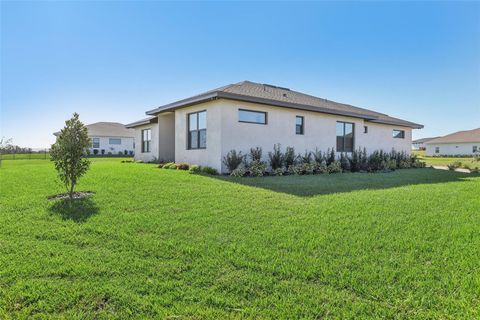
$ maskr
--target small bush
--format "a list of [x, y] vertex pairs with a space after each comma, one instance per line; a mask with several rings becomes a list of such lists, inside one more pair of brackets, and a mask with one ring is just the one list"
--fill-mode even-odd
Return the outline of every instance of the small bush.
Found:
[[317, 147], [313, 153], [313, 158], [315, 162], [315, 163], [320, 164], [324, 161], [326, 161], [326, 157]]
[[263, 176], [266, 170], [266, 166], [265, 162], [264, 162], [256, 160], [251, 162], [249, 168], [248, 167], [251, 176], [258, 177]]
[[387, 167], [388, 169], [393, 171], [397, 169], [397, 161], [394, 159], [389, 159], [387, 162]]
[[282, 168], [284, 160], [284, 157], [281, 151], [281, 147], [280, 144], [276, 144], [275, 143], [273, 152], [269, 152], [268, 155], [269, 159], [269, 163], [273, 171], [277, 170]]
[[312, 153], [307, 151], [304, 151], [306, 152], [302, 155], [299, 154], [298, 156], [299, 162], [303, 163], [304, 164], [309, 164], [312, 160]]
[[454, 170], [458, 168], [461, 168], [462, 166], [462, 162], [458, 161], [456, 161], [447, 166], [449, 169], [450, 170]]
[[288, 173], [292, 175], [302, 175], [303, 173], [303, 168], [301, 164], [293, 164], [288, 167]]
[[303, 174], [310, 175], [314, 174], [315, 172], [315, 164], [313, 163], [304, 163], [300, 166], [302, 166], [302, 170]]
[[330, 151], [330, 147], [327, 151], [327, 166], [328, 166], [334, 162], [336, 161], [335, 150], [333, 147]]
[[101, 155], [105, 155], [105, 150], [103, 149], [101, 149]]
[[341, 167], [343, 172], [347, 172], [351, 171], [351, 168], [350, 161], [346, 154], [342, 153], [341, 152], [340, 163]]
[[284, 156], [284, 163], [287, 168], [295, 164], [295, 151], [293, 147], [287, 147]]
[[176, 164], [176, 169], [179, 170], [189, 170], [189, 166], [190, 167], [188, 164], [184, 163], [179, 163], [181, 164]]
[[262, 149], [261, 147], [257, 147], [255, 148], [251, 148], [250, 151], [250, 158], [252, 162], [260, 162], [262, 157]]
[[[158, 164], [158, 168], [161, 168], [159, 169], [163, 168], [164, 164], [163, 163], [159, 163], [161, 164]], [[123, 161], [122, 160], [122, 162], [123, 162]]]
[[201, 172], [205, 174], [212, 175], [218, 175], [218, 173], [217, 169], [207, 166], [202, 166], [201, 168]]
[[191, 165], [188, 171], [189, 171], [190, 174], [197, 174], [201, 173], [201, 167], [197, 165]]
[[272, 174], [276, 176], [282, 176], [284, 175], [284, 171], [285, 171], [283, 167], [279, 168], [277, 168], [273, 170], [272, 169]]
[[328, 173], [327, 168], [326, 160], [323, 160], [319, 163], [315, 163], [315, 173], [318, 174], [323, 174]]
[[230, 173], [230, 176], [237, 177], [244, 177], [247, 173], [247, 172], [246, 168], [242, 165], [240, 165]]
[[98, 149], [93, 149], [93, 153], [94, 155], [98, 155], [99, 151]]
[[175, 163], [174, 162], [171, 162], [164, 164], [162, 168], [165, 169], [175, 169], [177, 168]]
[[244, 159], [244, 155], [240, 152], [235, 151], [237, 150], [232, 150], [227, 153], [227, 154], [223, 159], [223, 163], [227, 168], [229, 172], [231, 172], [237, 168], [243, 161]]
[[122, 151], [118, 151], [118, 155], [121, 156], [123, 155], [123, 152]]
[[327, 166], [327, 172], [331, 174], [334, 173], [341, 173], [342, 171], [341, 165], [339, 161], [336, 160]]

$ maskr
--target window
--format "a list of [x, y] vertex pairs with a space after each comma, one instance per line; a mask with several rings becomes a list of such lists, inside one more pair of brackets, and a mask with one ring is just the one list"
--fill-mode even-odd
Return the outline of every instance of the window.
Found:
[[475, 153], [478, 151], [479, 151], [478, 146], [473, 146], [472, 148], [472, 152]]
[[437, 155], [440, 151], [440, 147], [435, 147], [435, 152]]
[[354, 124], [346, 122], [337, 122], [336, 126], [337, 146], [337, 152], [353, 152], [354, 146]]
[[191, 113], [187, 115], [188, 119], [188, 149], [206, 149], [206, 111]]
[[112, 145], [120, 145], [121, 143], [121, 139], [119, 138], [109, 138], [109, 144]]
[[398, 130], [394, 129], [392, 134], [393, 138], [399, 138], [404, 139], [405, 137], [405, 131], [403, 130]]
[[368, 126], [364, 126], [364, 133], [367, 134], [368, 132]]
[[304, 133], [304, 117], [302, 116], [296, 116], [296, 134], [299, 135], [303, 135]]
[[265, 112], [247, 110], [243, 109], [239, 109], [239, 122], [253, 123], [262, 124], [266, 124], [267, 122], [267, 113]]
[[93, 138], [92, 141], [92, 148], [99, 148], [100, 143], [99, 138]]
[[150, 152], [151, 136], [151, 129], [145, 129], [141, 131], [142, 137], [142, 153], [145, 153]]

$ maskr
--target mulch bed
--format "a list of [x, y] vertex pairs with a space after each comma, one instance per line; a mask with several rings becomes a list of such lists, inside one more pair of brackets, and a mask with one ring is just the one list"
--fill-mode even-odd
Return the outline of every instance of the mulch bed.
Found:
[[[74, 192], [73, 197], [73, 199], [81, 199], [89, 197], [94, 195], [94, 192], [90, 191], [80, 191], [78, 192]], [[68, 193], [60, 193], [62, 194], [51, 195], [46, 198], [50, 200], [66, 199], [70, 199]]]

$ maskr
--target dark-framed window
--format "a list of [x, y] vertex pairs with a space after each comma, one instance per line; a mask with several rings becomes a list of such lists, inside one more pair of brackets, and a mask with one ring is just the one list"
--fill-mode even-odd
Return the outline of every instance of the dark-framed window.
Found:
[[100, 144], [100, 139], [98, 138], [93, 138], [92, 141], [92, 148], [99, 148]]
[[336, 124], [336, 146], [337, 152], [353, 152], [354, 146], [354, 123], [346, 122], [342, 122], [338, 121]]
[[437, 155], [440, 151], [440, 147], [435, 147], [435, 153], [437, 153]]
[[258, 111], [243, 109], [239, 109], [239, 122], [249, 123], [262, 124], [267, 124], [267, 112]]
[[405, 132], [406, 131], [402, 130], [393, 129], [393, 133], [392, 134], [393, 138], [399, 138], [404, 139], [405, 137]]
[[206, 111], [201, 111], [197, 112], [187, 114], [188, 126], [188, 142], [187, 149], [206, 149], [206, 139], [207, 141], [206, 132]]
[[146, 153], [150, 152], [151, 138], [151, 129], [145, 129], [141, 131], [142, 137], [142, 153]]
[[120, 145], [121, 143], [121, 138], [109, 138], [109, 144], [112, 145]]
[[364, 126], [364, 133], [367, 134], [368, 132], [368, 126]]
[[296, 116], [296, 134], [299, 135], [303, 135], [304, 133], [304, 117], [302, 116]]
[[479, 150], [478, 146], [473, 146], [472, 148], [472, 152], [475, 153], [478, 151], [479, 151]]

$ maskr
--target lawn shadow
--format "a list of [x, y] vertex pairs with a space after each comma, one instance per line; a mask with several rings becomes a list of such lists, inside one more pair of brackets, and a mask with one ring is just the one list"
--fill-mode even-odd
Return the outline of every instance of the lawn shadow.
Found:
[[90, 197], [86, 197], [88, 198], [76, 199], [71, 200], [69, 199], [55, 200], [54, 204], [49, 207], [48, 211], [52, 214], [59, 215], [62, 219], [67, 220], [72, 220], [78, 223], [84, 222], [90, 218], [93, 215], [97, 214], [99, 210], [98, 206], [95, 203]]
[[480, 174], [469, 174], [427, 168], [423, 169], [405, 169], [387, 173], [352, 173], [320, 175], [291, 176], [248, 178], [236, 178], [228, 176], [211, 176], [217, 179], [238, 184], [266, 189], [277, 192], [306, 197], [325, 194], [349, 192], [359, 190], [366, 190], [385, 189], [411, 185], [444, 183], [449, 182], [463, 182], [475, 177], [480, 177]]

